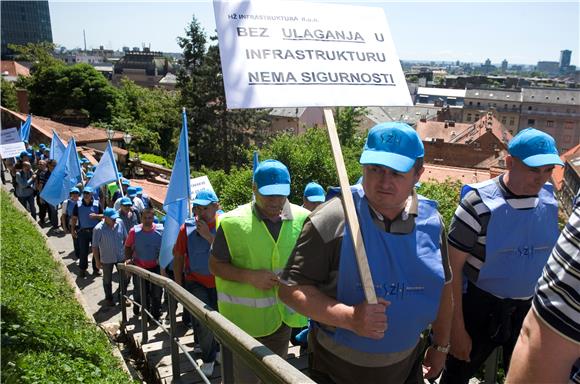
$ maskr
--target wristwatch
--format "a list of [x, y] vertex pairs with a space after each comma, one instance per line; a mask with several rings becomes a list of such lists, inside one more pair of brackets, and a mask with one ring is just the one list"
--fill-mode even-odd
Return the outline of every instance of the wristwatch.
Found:
[[450, 350], [450, 344], [449, 342], [446, 346], [442, 346], [432, 343], [431, 343], [430, 347], [439, 352], [448, 354]]

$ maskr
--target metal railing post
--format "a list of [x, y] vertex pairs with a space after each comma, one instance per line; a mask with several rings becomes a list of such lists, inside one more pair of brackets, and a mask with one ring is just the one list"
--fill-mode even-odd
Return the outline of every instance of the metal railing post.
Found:
[[220, 343], [221, 352], [221, 368], [222, 384], [234, 384], [233, 365], [233, 354], [231, 350], [222, 343]]
[[124, 331], [127, 321], [127, 313], [125, 304], [126, 300], [125, 295], [126, 297], [126, 290], [125, 273], [129, 273], [122, 270], [119, 271], [120, 293], [120, 302], [122, 319], [121, 324], [121, 329], [123, 329]]
[[170, 323], [170, 347], [172, 367], [173, 379], [175, 382], [180, 376], [180, 367], [179, 348], [175, 340], [176, 336], [176, 314], [177, 304], [172, 294], [168, 291], [168, 311]]
[[[148, 329], [147, 325], [148, 321], [148, 316], [145, 311], [148, 307], [147, 305], [146, 288], [147, 280], [143, 279], [144, 278], [139, 277], [139, 282], [140, 300], [141, 308], [140, 312], [141, 316], [142, 338], [142, 344], [147, 343], [148, 339]], [[134, 277], [137, 278], [137, 276]]]

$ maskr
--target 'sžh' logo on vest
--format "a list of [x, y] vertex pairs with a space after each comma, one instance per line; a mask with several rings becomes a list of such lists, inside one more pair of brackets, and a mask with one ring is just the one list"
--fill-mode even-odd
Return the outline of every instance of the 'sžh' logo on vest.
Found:
[[[374, 286], [376, 295], [380, 297], [392, 299], [396, 299], [403, 300], [407, 296], [412, 295], [423, 294], [425, 290], [425, 286], [416, 285], [412, 285], [408, 283], [402, 282], [396, 282], [390, 283], [386, 282], [382, 284], [375, 284]], [[357, 289], [363, 290], [362, 283], [357, 283]]]
[[387, 143], [388, 143], [399, 146], [401, 142], [401, 137], [393, 133], [384, 133], [380, 136], [381, 138], [381, 142], [386, 144]]
[[525, 247], [520, 247], [517, 249], [520, 257], [529, 257], [529, 258], [533, 257], [534, 252], [533, 251], [533, 247], [523, 246]]

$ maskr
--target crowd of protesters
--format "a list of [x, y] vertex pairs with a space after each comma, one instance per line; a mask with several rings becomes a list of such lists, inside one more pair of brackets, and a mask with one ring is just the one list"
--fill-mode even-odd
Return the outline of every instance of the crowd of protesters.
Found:
[[[416, 132], [405, 123], [382, 123], [370, 130], [360, 160], [364, 177], [350, 189], [365, 246], [377, 302], [367, 302], [362, 288], [365, 282], [358, 271], [355, 245], [338, 191], [326, 195], [323, 187], [313, 181], [304, 187], [303, 207], [289, 203], [291, 179], [287, 166], [276, 160], [266, 160], [258, 164], [253, 176], [253, 196], [248, 196], [248, 203], [228, 212], [222, 212], [217, 194], [208, 190], [199, 191], [192, 204], [193, 215], [181, 226], [173, 251], [174, 260], [164, 268], [159, 261], [164, 226], [158, 223], [142, 189], [121, 178], [121, 190], [110, 185], [94, 190], [81, 184], [70, 190], [70, 198], [61, 206], [61, 227], [71, 234], [82, 277], [87, 275], [89, 254], [92, 250], [92, 274], [102, 274], [106, 305], [115, 306], [111, 283], [115, 264], [125, 262], [168, 277], [285, 359], [290, 341], [308, 349], [309, 376], [320, 383], [420, 383], [441, 377], [441, 383], [468, 383], [494, 349], [501, 346], [509, 383], [580, 381], [573, 367], [580, 350], [579, 205], [558, 242], [558, 205], [549, 181], [554, 167], [563, 165], [552, 137], [531, 127], [518, 133], [508, 144], [507, 171], [494, 179], [464, 186], [448, 232], [434, 202], [417, 194], [415, 187], [423, 172], [424, 147]], [[58, 228], [58, 208], [45, 203], [37, 196], [55, 166], [42, 147], [37, 151], [28, 148], [10, 168], [17, 198], [36, 220], [37, 212], [42, 226], [47, 216], [53, 228]], [[188, 313], [183, 314], [183, 323], [192, 328], [202, 353], [201, 372], [211, 376], [220, 348], [208, 327]], [[134, 298], [158, 321], [161, 315], [162, 289], [147, 282], [145, 298], [136, 283]], [[523, 356], [543, 360], [538, 350], [547, 341], [554, 354], [565, 353], [546, 370], [531, 366], [525, 358], [511, 359], [514, 348]], [[258, 377], [234, 355], [234, 378], [238, 383], [260, 383]], [[83, 164], [85, 179], [91, 178], [90, 164]], [[137, 305], [133, 314], [144, 316]]]

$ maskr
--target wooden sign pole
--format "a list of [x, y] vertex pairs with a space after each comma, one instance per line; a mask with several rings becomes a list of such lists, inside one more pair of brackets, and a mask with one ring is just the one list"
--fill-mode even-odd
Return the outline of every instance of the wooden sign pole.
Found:
[[363, 240], [357, 215], [356, 214], [353, 197], [350, 191], [350, 186], [338, 136], [332, 110], [329, 108], [324, 108], [324, 114], [327, 126], [329, 137], [339, 179], [339, 183], [342, 193], [342, 200], [346, 218], [353, 241], [355, 254], [366, 299], [369, 304], [376, 304], [377, 300]]

